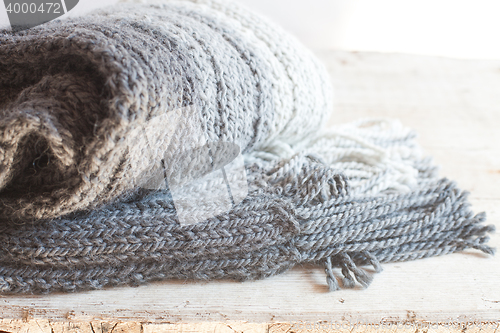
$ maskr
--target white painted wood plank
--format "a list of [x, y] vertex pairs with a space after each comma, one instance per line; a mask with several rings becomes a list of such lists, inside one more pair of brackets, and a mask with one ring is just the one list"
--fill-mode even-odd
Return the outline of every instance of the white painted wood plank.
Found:
[[[41, 296], [0, 296], [0, 317], [13, 319], [106, 320], [132, 320], [154, 322], [194, 322], [217, 321], [286, 322], [300, 320], [355, 321], [405, 320], [409, 319], [434, 321], [465, 320], [494, 320], [500, 317], [500, 256], [491, 257], [472, 251], [411, 262], [385, 264], [383, 273], [377, 274], [370, 288], [327, 292], [324, 272], [319, 268], [310, 266], [298, 267], [284, 274], [261, 281], [240, 283], [229, 281], [204, 282], [178, 281], [159, 282], [135, 288], [118, 288], [74, 294], [60, 294]], [[500, 61], [466, 61], [427, 57], [323, 51], [317, 53], [328, 65], [336, 91], [336, 106], [331, 123], [339, 123], [363, 117], [394, 117], [418, 131], [420, 142], [442, 167], [441, 174], [457, 181], [460, 186], [471, 191], [471, 198], [475, 211], [487, 211], [489, 223], [494, 223], [500, 231], [500, 105]], [[500, 234], [494, 234], [490, 244], [500, 248]]]

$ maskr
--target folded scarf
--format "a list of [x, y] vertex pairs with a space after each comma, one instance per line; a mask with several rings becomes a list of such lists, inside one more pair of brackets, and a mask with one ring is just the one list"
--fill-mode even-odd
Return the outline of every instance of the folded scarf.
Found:
[[71, 291], [95, 289], [113, 285], [137, 285], [153, 280], [173, 278], [204, 279], [258, 279], [277, 274], [302, 262], [323, 265], [331, 291], [340, 288], [337, 275], [342, 272], [342, 287], [367, 286], [373, 277], [361, 266], [370, 265], [380, 272], [380, 263], [411, 260], [474, 248], [492, 254], [492, 249], [485, 244], [494, 226], [484, 226], [485, 214], [473, 215], [465, 193], [451, 181], [439, 177], [430, 159], [423, 158], [414, 133], [395, 120], [365, 120], [324, 129], [333, 105], [330, 80], [323, 65], [300, 43], [272, 23], [234, 3], [215, 0], [171, 1], [119, 4], [79, 18], [55, 21], [24, 31], [0, 31], [0, 271], [1, 293]]

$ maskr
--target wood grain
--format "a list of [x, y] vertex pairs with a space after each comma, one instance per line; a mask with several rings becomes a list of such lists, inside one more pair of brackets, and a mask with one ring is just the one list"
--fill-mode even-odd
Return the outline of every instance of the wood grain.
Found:
[[[311, 266], [297, 267], [284, 274], [261, 281], [240, 283], [229, 281], [204, 282], [170, 281], [132, 288], [119, 288], [73, 294], [58, 294], [43, 296], [0, 296], [1, 330], [12, 332], [23, 332], [22, 325], [40, 325], [40, 332], [72, 332], [71, 325], [81, 325], [80, 332], [108, 332], [109, 322], [124, 325], [124, 331], [153, 332], [186, 331], [227, 332], [290, 332], [294, 322], [314, 323], [319, 321], [356, 323], [361, 322], [456, 322], [460, 321], [479, 322], [495, 321], [500, 318], [500, 256], [491, 257], [474, 251], [410, 262], [386, 264], [369, 288], [328, 292], [323, 269]], [[330, 70], [336, 94], [335, 108], [329, 124], [345, 122], [363, 117], [394, 117], [419, 132], [419, 142], [441, 167], [441, 174], [456, 181], [461, 187], [471, 191], [471, 201], [476, 212], [487, 211], [488, 222], [500, 226], [500, 61], [480, 61], [388, 54], [338, 52], [325, 50], [316, 52]], [[500, 247], [499, 233], [492, 235], [490, 245]], [[105, 328], [89, 326], [92, 321], [108, 323]], [[245, 326], [231, 330], [226, 329], [229, 322]]]
[[27, 321], [17, 320], [0, 320], [0, 332], [17, 333], [174, 333], [178, 332], [191, 333], [209, 332], [214, 333], [299, 333], [313, 332], [350, 333], [401, 332], [414, 333], [418, 332], [435, 333], [462, 333], [466, 331], [470, 333], [478, 332], [495, 332], [499, 327], [499, 322], [476, 322], [458, 321], [451, 323], [436, 323], [421, 321], [408, 320], [401, 322], [395, 322], [387, 321], [374, 324], [363, 322], [354, 323], [344, 322], [329, 322], [325, 321], [309, 322], [305, 321], [286, 323], [251, 323], [234, 321], [222, 322], [176, 323], [148, 323], [129, 321], [125, 322], [115, 321], [92, 321], [84, 322], [80, 321], [60, 322], [40, 319]]

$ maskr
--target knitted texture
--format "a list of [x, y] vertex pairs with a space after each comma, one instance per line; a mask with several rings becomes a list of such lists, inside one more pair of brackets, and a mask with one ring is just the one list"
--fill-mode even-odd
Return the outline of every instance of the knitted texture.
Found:
[[[202, 0], [120, 4], [83, 17], [60, 22], [52, 22], [21, 32], [0, 31], [0, 241], [0, 289], [3, 293], [69, 291], [101, 288], [112, 285], [135, 285], [158, 279], [177, 278], [204, 279], [231, 278], [241, 280], [269, 277], [302, 262], [324, 265], [330, 290], [339, 289], [336, 268], [343, 274], [342, 286], [368, 285], [372, 277], [360, 266], [371, 265], [378, 271], [382, 262], [411, 260], [474, 248], [492, 254], [492, 249], [485, 245], [493, 227], [483, 225], [485, 214], [473, 215], [464, 193], [451, 181], [439, 178], [430, 160], [423, 158], [413, 132], [394, 120], [366, 120], [325, 129], [321, 128], [332, 109], [331, 83], [324, 67], [292, 37], [268, 21], [231, 2]], [[248, 194], [233, 203], [233, 208], [190, 224], [182, 223], [171, 188], [215, 169], [242, 152]], [[160, 166], [168, 185], [147, 187]], [[187, 216], [195, 216], [212, 203], [187, 205]], [[198, 202], [196, 186], [186, 192]]]

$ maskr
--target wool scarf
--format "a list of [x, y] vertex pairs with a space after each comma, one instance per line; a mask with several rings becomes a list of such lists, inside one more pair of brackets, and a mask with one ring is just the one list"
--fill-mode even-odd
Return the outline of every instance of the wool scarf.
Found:
[[259, 279], [275, 275], [303, 262], [324, 266], [330, 290], [369, 284], [373, 276], [363, 267], [369, 265], [380, 271], [381, 263], [412, 260], [474, 248], [492, 255], [493, 250], [485, 244], [493, 227], [484, 224], [485, 213], [473, 214], [466, 194], [452, 181], [439, 177], [431, 159], [424, 157], [415, 139], [415, 133], [396, 120], [370, 119], [325, 128], [324, 124], [333, 110], [332, 87], [326, 69], [305, 47], [279, 27], [238, 4], [221, 0], [167, 0], [142, 3], [120, 3], [79, 18], [54, 21], [23, 31], [0, 31], [0, 243], [0, 293], [42, 293], [96, 289], [110, 286], [142, 284], [152, 280], [177, 279]]

